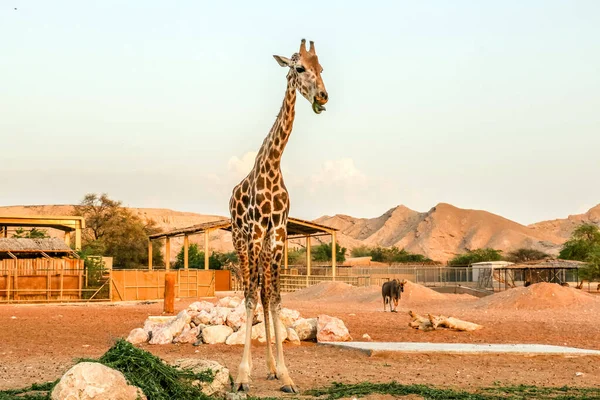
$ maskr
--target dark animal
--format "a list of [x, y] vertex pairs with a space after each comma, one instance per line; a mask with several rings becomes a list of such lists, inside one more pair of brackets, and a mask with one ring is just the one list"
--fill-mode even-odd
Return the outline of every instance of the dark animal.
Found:
[[401, 294], [404, 290], [404, 282], [398, 282], [395, 278], [391, 281], [385, 282], [382, 286], [382, 294], [384, 305], [384, 313], [386, 310], [386, 305], [389, 304], [390, 306], [390, 312], [396, 312], [396, 310]]

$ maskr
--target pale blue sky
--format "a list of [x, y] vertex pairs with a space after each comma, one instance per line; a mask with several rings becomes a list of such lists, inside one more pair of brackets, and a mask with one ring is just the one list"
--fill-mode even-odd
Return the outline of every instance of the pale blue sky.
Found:
[[292, 215], [304, 218], [340, 213], [373, 218], [399, 203], [422, 212], [443, 201], [464, 208], [484, 209], [523, 223], [562, 217], [588, 209], [600, 202], [600, 1], [393, 1], [211, 2], [189, 1], [63, 1], [1, 0], [0, 7], [0, 205], [77, 203], [86, 192], [105, 192], [131, 206], [154, 207], [226, 215], [230, 190], [247, 169], [279, 110], [286, 83], [285, 73], [270, 55], [290, 56], [297, 49], [302, 36], [315, 41], [330, 99], [326, 112], [316, 116], [303, 98], [298, 99], [296, 124], [282, 162], [292, 201]]

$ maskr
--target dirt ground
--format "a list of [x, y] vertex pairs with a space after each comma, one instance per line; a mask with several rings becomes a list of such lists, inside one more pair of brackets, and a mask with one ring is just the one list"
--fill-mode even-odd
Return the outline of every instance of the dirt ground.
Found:
[[[296, 309], [306, 318], [326, 314], [342, 318], [355, 340], [362, 340], [363, 334], [368, 333], [374, 341], [393, 341], [471, 343], [537, 343], [600, 349], [600, 329], [598, 325], [600, 298], [577, 306], [539, 309], [487, 306], [485, 302], [466, 295], [421, 296], [405, 294], [396, 313], [383, 312], [381, 303], [376, 298], [377, 288], [354, 291], [351, 296], [338, 293], [323, 295], [305, 294], [315, 298], [310, 300], [298, 295], [283, 295], [284, 307]], [[357, 383], [363, 381], [413, 383], [467, 389], [496, 384], [527, 384], [543, 386], [600, 386], [600, 357], [590, 356], [567, 357], [563, 356], [415, 354], [390, 354], [371, 357], [361, 352], [304, 342], [300, 347], [286, 344], [284, 348], [287, 365], [296, 384], [302, 389], [326, 386], [333, 382]], [[147, 316], [162, 314], [162, 301], [149, 304], [34, 305], [0, 305], [0, 389], [18, 388], [59, 378], [73, 364], [76, 358], [101, 356], [117, 338], [126, 337], [131, 329], [141, 327]], [[227, 366], [235, 377], [242, 353], [242, 346], [212, 345], [171, 345], [142, 347], [168, 361], [186, 357], [213, 359]], [[408, 328], [408, 309], [420, 313], [450, 314], [483, 325], [484, 329], [472, 333], [445, 331], [422, 332]], [[257, 343], [253, 347], [254, 378], [251, 386], [252, 394], [262, 396], [279, 396], [277, 382], [266, 381], [265, 346]], [[193, 300], [182, 300], [176, 302], [176, 311], [183, 309]]]

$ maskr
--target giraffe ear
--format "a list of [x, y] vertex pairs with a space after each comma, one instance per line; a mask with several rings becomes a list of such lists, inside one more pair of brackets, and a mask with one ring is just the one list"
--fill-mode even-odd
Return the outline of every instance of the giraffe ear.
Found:
[[290, 67], [291, 63], [291, 60], [285, 57], [275, 55], [273, 56], [278, 63], [281, 67]]

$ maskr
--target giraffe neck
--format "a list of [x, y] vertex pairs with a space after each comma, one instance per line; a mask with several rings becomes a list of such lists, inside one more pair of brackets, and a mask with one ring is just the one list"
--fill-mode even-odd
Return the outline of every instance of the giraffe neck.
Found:
[[295, 116], [296, 90], [296, 81], [297, 77], [290, 72], [287, 79], [287, 87], [283, 103], [275, 122], [268, 135], [264, 141], [257, 157], [255, 166], [260, 168], [266, 165], [266, 169], [273, 169], [276, 171], [280, 171], [280, 163], [282, 155], [291, 133]]

